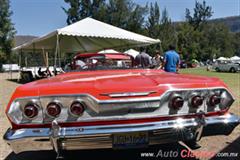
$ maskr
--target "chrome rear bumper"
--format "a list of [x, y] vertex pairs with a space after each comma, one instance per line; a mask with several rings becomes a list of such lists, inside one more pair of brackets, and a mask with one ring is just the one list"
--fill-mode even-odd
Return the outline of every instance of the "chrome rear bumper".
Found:
[[227, 115], [209, 117], [181, 119], [162, 121], [147, 123], [132, 124], [112, 125], [91, 126], [77, 127], [68, 127], [62, 128], [54, 121], [52, 124], [52, 128], [36, 128], [20, 129], [16, 130], [8, 129], [4, 136], [4, 140], [9, 144], [15, 153], [18, 153], [26, 151], [50, 150], [54, 149], [58, 153], [62, 150], [94, 149], [99, 148], [112, 148], [112, 135], [116, 133], [121, 133], [138, 132], [147, 131], [149, 135], [149, 145], [156, 144], [175, 142], [179, 141], [198, 140], [203, 136], [220, 135], [227, 135], [231, 133], [236, 126], [240, 123], [240, 119], [238, 116], [231, 114], [225, 114]]

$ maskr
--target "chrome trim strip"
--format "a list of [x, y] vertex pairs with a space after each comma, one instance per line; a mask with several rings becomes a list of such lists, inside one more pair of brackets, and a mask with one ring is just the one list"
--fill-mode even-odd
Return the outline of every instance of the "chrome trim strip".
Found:
[[37, 98], [54, 97], [60, 96], [62, 97], [79, 96], [85, 96], [89, 97], [95, 101], [100, 104], [111, 103], [124, 103], [129, 102], [127, 103], [135, 102], [150, 101], [154, 101], [158, 100], [164, 95], [169, 92], [178, 91], [183, 91], [190, 90], [188, 91], [197, 90], [205, 90], [220, 89], [224, 89], [232, 96], [233, 100], [235, 100], [234, 96], [232, 94], [227, 88], [223, 87], [211, 87], [207, 88], [184, 88], [174, 89], [174, 88], [167, 90], [161, 94], [162, 95], [156, 97], [138, 98], [129, 98], [125, 99], [109, 100], [100, 100], [96, 98], [90, 94], [86, 93], [76, 94], [62, 94], [50, 95], [32, 96], [27, 97], [17, 98], [14, 100], [31, 99]]
[[[120, 133], [146, 131], [152, 131], [154, 135], [154, 133], [159, 133], [155, 135], [159, 135], [166, 143], [169, 141], [167, 136], [170, 130], [170, 134], [178, 133], [179, 130], [184, 136], [188, 136], [186, 132], [182, 132], [182, 130], [190, 129], [189, 131], [193, 134], [197, 134], [197, 129], [203, 127], [203, 131], [205, 127], [211, 128], [211, 125], [216, 125], [220, 127], [218, 132], [222, 134], [222, 126], [230, 126], [225, 128], [230, 128], [230, 133], [240, 122], [240, 117], [232, 114], [221, 115], [223, 116], [201, 117], [206, 121], [205, 125], [201, 122], [201, 118], [197, 118], [183, 119], [181, 118], [173, 120], [162, 121], [146, 123], [132, 124], [107, 125], [95, 126], [71, 127], [60, 128], [56, 127], [57, 129], [53, 131], [51, 128], [32, 128], [13, 130], [9, 129], [5, 134], [3, 138], [11, 147], [15, 153], [18, 153], [26, 151], [39, 150], [47, 150], [52, 148], [52, 144], [48, 142], [53, 134], [55, 139], [57, 136], [59, 141], [61, 144], [61, 139], [65, 140], [73, 138], [77, 138], [83, 140], [89, 136], [94, 137], [98, 137], [102, 135], [108, 136], [114, 133]], [[86, 150], [88, 147], [95, 148], [97, 147], [104, 148], [104, 146], [94, 146], [92, 142], [90, 146], [85, 143]], [[176, 139], [169, 139], [175, 141], [179, 141]], [[57, 123], [53, 125], [58, 126]], [[165, 134], [167, 137], [163, 138]], [[63, 147], [68, 148], [67, 145]], [[160, 143], [159, 141], [154, 144]], [[194, 135], [197, 136], [202, 136], [200, 135]], [[97, 140], [97, 138], [92, 140]]]
[[147, 96], [151, 94], [156, 93], [156, 91], [151, 91], [147, 92], [129, 92], [115, 93], [104, 93], [99, 95], [108, 96], [112, 98], [124, 97], [128, 97], [143, 96]]

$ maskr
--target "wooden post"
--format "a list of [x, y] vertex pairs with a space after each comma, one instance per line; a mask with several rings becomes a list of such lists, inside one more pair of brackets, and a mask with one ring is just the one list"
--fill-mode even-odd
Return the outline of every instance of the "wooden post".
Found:
[[48, 57], [48, 53], [47, 51], [45, 55], [46, 57], [46, 66], [49, 67], [49, 61]]

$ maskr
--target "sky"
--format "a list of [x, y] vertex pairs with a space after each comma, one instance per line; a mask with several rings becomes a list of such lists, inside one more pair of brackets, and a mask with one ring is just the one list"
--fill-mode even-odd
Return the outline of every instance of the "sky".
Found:
[[[40, 36], [48, 33], [59, 28], [66, 26], [66, 15], [61, 7], [68, 8], [68, 5], [62, 0], [10, 0], [11, 10], [13, 11], [12, 20], [17, 31], [17, 35], [29, 35]], [[185, 9], [188, 8], [192, 10], [195, 4], [195, 0], [134, 0], [132, 1], [143, 6], [147, 3], [156, 2], [160, 5], [160, 10], [166, 8], [170, 17], [172, 21], [180, 21], [184, 20], [185, 14]], [[207, 5], [211, 5], [214, 12], [212, 18], [218, 18], [232, 16], [240, 15], [240, 0], [206, 0]], [[204, 0], [197, 0], [201, 2]]]

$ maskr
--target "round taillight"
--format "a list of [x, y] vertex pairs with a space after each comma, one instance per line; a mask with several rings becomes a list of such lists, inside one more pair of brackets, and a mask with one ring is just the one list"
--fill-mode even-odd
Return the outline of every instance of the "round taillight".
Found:
[[192, 96], [191, 102], [191, 106], [196, 107], [198, 107], [202, 105], [203, 103], [203, 97], [199, 96], [194, 96], [193, 98]]
[[221, 97], [220, 96], [215, 94], [215, 95], [210, 96], [209, 101], [209, 105], [211, 106], [215, 106], [221, 103]]
[[82, 115], [85, 109], [84, 105], [83, 104], [83, 103], [76, 101], [78, 102], [73, 102], [70, 107], [70, 111], [72, 115], [77, 116], [78, 116]]
[[26, 117], [31, 119], [36, 117], [38, 114], [38, 106], [35, 104], [27, 104], [24, 108], [24, 114]]
[[175, 109], [179, 109], [183, 106], [184, 102], [183, 98], [179, 96], [172, 98], [171, 103], [171, 107]]
[[49, 116], [54, 118], [59, 116], [61, 112], [61, 105], [59, 103], [55, 102], [52, 102], [48, 104], [46, 109], [47, 111], [47, 113]]

